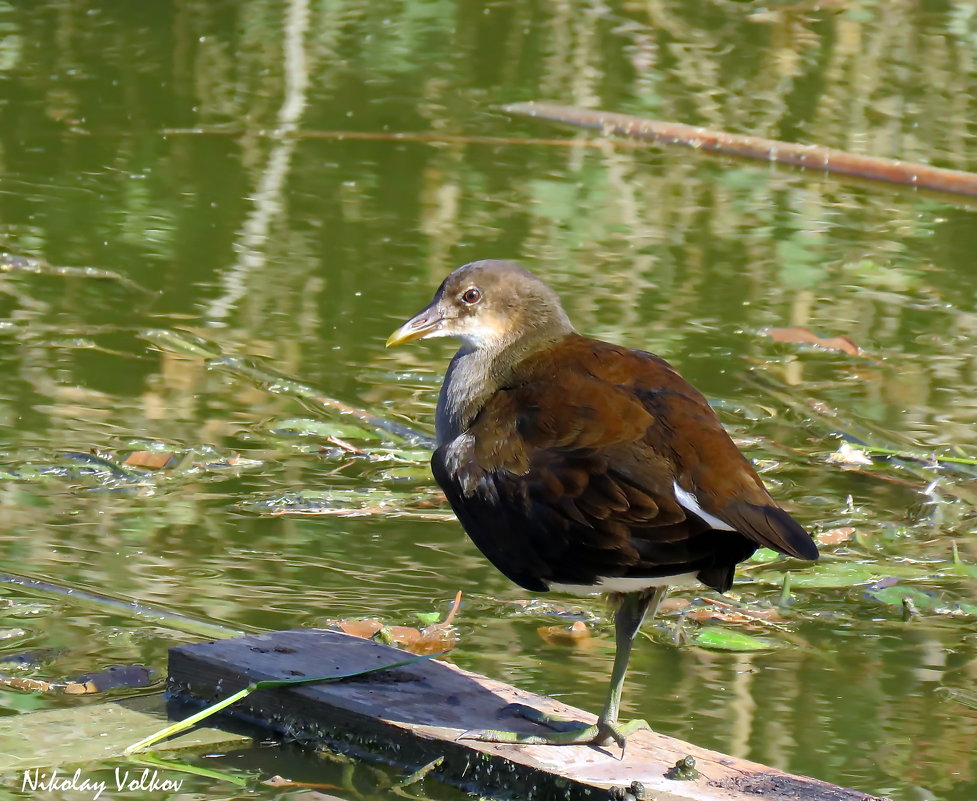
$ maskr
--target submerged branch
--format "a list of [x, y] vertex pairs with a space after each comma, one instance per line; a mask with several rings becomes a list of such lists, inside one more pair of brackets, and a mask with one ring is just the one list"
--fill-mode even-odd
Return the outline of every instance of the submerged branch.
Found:
[[643, 148], [643, 143], [608, 139], [569, 140], [564, 138], [513, 137], [482, 135], [457, 135], [438, 133], [408, 132], [383, 132], [340, 130], [298, 130], [285, 132], [278, 130], [256, 129], [208, 128], [207, 127], [163, 129], [160, 133], [164, 135], [257, 136], [316, 140], [353, 141], [378, 141], [443, 145], [526, 146], [573, 148], [583, 147], [602, 148], [610, 145], [616, 147]]
[[160, 623], [176, 630], [213, 639], [224, 639], [243, 635], [245, 631], [217, 622], [197, 619], [156, 606], [119, 598], [104, 594], [21, 575], [0, 572], [0, 584], [12, 584], [48, 596], [61, 596], [88, 603], [104, 609], [109, 608], [127, 613], [139, 618], [156, 623]]
[[[885, 432], [863, 420], [858, 421], [843, 417], [840, 411], [829, 409], [776, 382], [771, 376], [760, 373], [750, 373], [746, 378], [747, 383], [771, 397], [814, 429], [820, 437], [841, 439], [842, 445], [827, 461], [845, 465], [847, 470], [853, 470], [856, 465], [864, 465], [866, 469], [857, 471], [878, 478], [884, 478], [871, 470], [881, 464], [894, 464], [918, 480], [918, 486], [927, 487], [933, 480], [935, 470], [971, 476], [977, 475], [977, 459], [972, 457], [948, 455], [922, 451], [911, 446], [891, 442], [894, 432]], [[961, 488], [950, 485], [945, 489], [959, 495]]]
[[531, 102], [506, 105], [502, 110], [514, 116], [534, 117], [600, 131], [604, 135], [616, 134], [639, 140], [678, 145], [709, 152], [771, 162], [886, 183], [977, 197], [977, 173], [935, 167], [892, 159], [860, 155], [827, 147], [800, 144], [708, 129], [691, 125], [653, 120], [625, 114], [546, 103]]
[[143, 338], [168, 351], [203, 358], [209, 367], [222, 370], [252, 382], [266, 391], [276, 394], [296, 397], [313, 403], [326, 410], [353, 418], [377, 431], [386, 432], [414, 445], [427, 448], [433, 447], [434, 441], [430, 436], [407, 425], [380, 416], [325, 395], [314, 387], [258, 367], [240, 357], [223, 355], [217, 345], [187, 332], [164, 329], [152, 329], [141, 332]]
[[208, 366], [224, 370], [238, 376], [247, 378], [265, 389], [276, 394], [289, 395], [309, 400], [325, 409], [353, 418], [376, 430], [383, 431], [413, 444], [428, 447], [434, 446], [433, 439], [427, 435], [404, 424], [378, 416], [370, 412], [322, 394], [312, 387], [293, 380], [271, 374], [248, 363], [242, 357], [226, 356], [208, 361]]

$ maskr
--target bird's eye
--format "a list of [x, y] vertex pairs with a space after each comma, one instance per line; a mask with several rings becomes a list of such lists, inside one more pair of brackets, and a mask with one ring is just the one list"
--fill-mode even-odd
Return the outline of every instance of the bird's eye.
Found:
[[471, 305], [477, 303], [481, 298], [481, 293], [479, 289], [475, 287], [471, 287], [464, 292], [461, 298], [464, 303]]

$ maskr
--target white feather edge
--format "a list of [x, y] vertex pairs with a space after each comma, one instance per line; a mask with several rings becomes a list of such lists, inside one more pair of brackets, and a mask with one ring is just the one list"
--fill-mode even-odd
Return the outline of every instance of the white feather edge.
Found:
[[676, 481], [673, 481], [673, 487], [676, 498], [682, 507], [707, 523], [715, 529], [733, 531], [736, 529], [728, 523], [705, 511], [700, 505], [694, 493], [685, 490], [680, 487]]

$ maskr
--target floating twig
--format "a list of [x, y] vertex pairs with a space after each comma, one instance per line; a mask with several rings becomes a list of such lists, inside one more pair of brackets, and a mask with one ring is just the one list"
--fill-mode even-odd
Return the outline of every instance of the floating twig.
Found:
[[631, 115], [541, 102], [504, 105], [501, 110], [513, 116], [533, 117], [600, 131], [605, 136], [615, 134], [643, 141], [679, 145], [708, 152], [794, 166], [874, 181], [969, 196], [977, 196], [977, 173], [941, 168], [893, 159], [861, 155], [817, 145], [807, 145], [715, 130], [685, 124], [653, 120]]
[[156, 293], [143, 287], [128, 277], [114, 271], [92, 267], [54, 266], [40, 258], [20, 255], [0, 250], [0, 273], [16, 273], [34, 275], [44, 275], [75, 278], [81, 278], [114, 281], [126, 287], [145, 294], [151, 295]]
[[977, 458], [948, 456], [931, 453], [914, 453], [901, 449], [895, 449], [869, 444], [851, 435], [841, 434], [846, 441], [855, 445], [859, 450], [891, 458], [917, 462], [930, 467], [939, 467], [943, 464], [969, 466], [977, 466]]
[[446, 626], [450, 626], [452, 623], [460, 607], [462, 598], [462, 590], [458, 590], [454, 599], [451, 607], [444, 619], [439, 625]]

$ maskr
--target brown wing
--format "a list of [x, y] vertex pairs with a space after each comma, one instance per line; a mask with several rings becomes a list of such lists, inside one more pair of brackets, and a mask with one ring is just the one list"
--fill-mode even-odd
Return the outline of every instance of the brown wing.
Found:
[[[550, 583], [591, 585], [602, 578], [666, 576], [694, 572], [711, 587], [728, 588], [734, 566], [762, 544], [808, 559], [814, 547], [807, 533], [774, 504], [701, 395], [663, 361], [654, 356], [575, 336], [569, 345], [560, 346], [558, 361], [549, 352], [524, 363], [515, 385], [493, 395], [465, 434], [438, 449], [431, 461], [435, 476], [473, 541], [504, 574], [529, 589], [541, 591]], [[675, 492], [675, 483], [697, 500], [705, 514], [696, 516], [683, 506]], [[721, 522], [736, 530], [716, 529]]]

